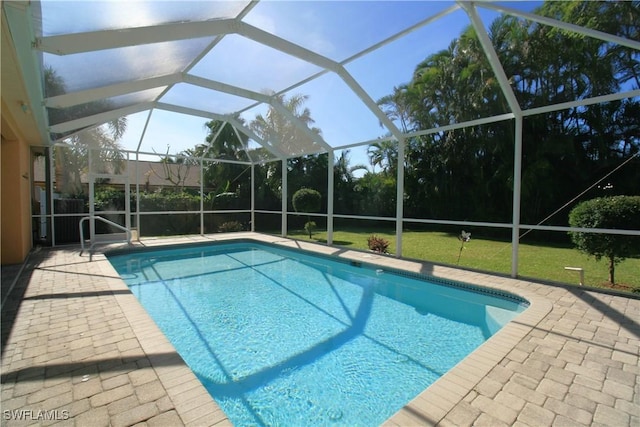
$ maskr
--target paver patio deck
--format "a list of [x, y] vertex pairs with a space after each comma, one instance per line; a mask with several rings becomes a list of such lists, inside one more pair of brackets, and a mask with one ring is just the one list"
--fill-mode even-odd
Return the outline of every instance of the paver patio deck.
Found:
[[[2, 311], [2, 425], [149, 426], [203, 426], [231, 424], [220, 409], [128, 289], [102, 254], [79, 256], [79, 247], [41, 250], [32, 252]], [[142, 245], [149, 246], [244, 237], [298, 247], [512, 292], [527, 298], [532, 306], [385, 423], [389, 426], [427, 425], [530, 426], [640, 426], [640, 299], [575, 287], [554, 286], [307, 243], [252, 232], [170, 239], [144, 239]]]

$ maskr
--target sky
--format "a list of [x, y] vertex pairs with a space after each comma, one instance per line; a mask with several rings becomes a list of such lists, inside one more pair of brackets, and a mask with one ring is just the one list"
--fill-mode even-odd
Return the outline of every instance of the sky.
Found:
[[[417, 1], [268, 1], [259, 2], [243, 20], [247, 23], [338, 62], [344, 61], [360, 51], [450, 7], [453, 2]], [[189, 73], [198, 76], [258, 92], [280, 91], [320, 71], [319, 67], [233, 33], [224, 37]], [[431, 54], [446, 48], [470, 23], [463, 10], [457, 10], [395, 41], [346, 64], [346, 69], [373, 101], [392, 93], [394, 87], [409, 82], [416, 65]], [[377, 118], [339, 75], [329, 72], [286, 93], [308, 96], [305, 104], [326, 142], [333, 147], [373, 140], [387, 134]], [[156, 46], [126, 48], [125, 60], [110, 56], [108, 51], [63, 56], [45, 55], [45, 61], [63, 70], [67, 67], [76, 77], [77, 84], [90, 86], [96, 78], [114, 82], [130, 77], [146, 77], [149, 68], [145, 58], [152, 58], [157, 73], [167, 73], [189, 61], [209, 40], [204, 39]], [[144, 152], [176, 153], [204, 142], [206, 119], [155, 109], [151, 115], [140, 148]], [[160, 22], [194, 19], [207, 13], [234, 16], [239, 7], [230, 1], [180, 2], [156, 1], [127, 3], [128, 15], [120, 5], [117, 15], [128, 25], [149, 25]], [[107, 28], [114, 19], [113, 2], [79, 2], [67, 13], [77, 13], [78, 17], [61, 17], [58, 1], [43, 2], [43, 30], [47, 36], [61, 31], [76, 32]], [[160, 101], [225, 114], [244, 109], [255, 102], [182, 83], [167, 92]], [[136, 150], [149, 114], [144, 112], [128, 116], [128, 130], [120, 142], [127, 149]], [[352, 164], [368, 164], [365, 147], [350, 149]], [[264, 114], [267, 107], [261, 106], [242, 113], [247, 124], [258, 114]], [[488, 26], [498, 13], [479, 8], [480, 16]], [[509, 6], [530, 10], [540, 3], [520, 2]], [[85, 64], [101, 64], [94, 68]]]

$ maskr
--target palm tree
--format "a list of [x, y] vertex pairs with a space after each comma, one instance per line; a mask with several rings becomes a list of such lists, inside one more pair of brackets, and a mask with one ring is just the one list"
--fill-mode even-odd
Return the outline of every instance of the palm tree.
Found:
[[[201, 158], [236, 160], [249, 160], [246, 150], [248, 139], [246, 135], [237, 133], [230, 123], [218, 120], [213, 120], [205, 123], [205, 128], [209, 130], [204, 143], [196, 146], [191, 155]], [[248, 179], [250, 167], [242, 165], [216, 162], [206, 160], [203, 164], [204, 185], [217, 194], [224, 192], [236, 192], [243, 181]], [[235, 116], [238, 121], [243, 122], [242, 118]]]
[[[205, 128], [209, 131], [205, 139], [206, 143], [198, 147], [203, 157], [215, 158], [233, 160], [247, 160], [247, 156], [245, 151], [248, 138], [246, 135], [242, 134], [239, 135], [230, 123], [217, 120], [213, 120], [205, 123]], [[236, 115], [238, 121], [243, 122], [243, 119]]]
[[[125, 158], [121, 146], [114, 137], [110, 126], [102, 126], [78, 133], [64, 140], [65, 146], [58, 146], [54, 148], [56, 179], [56, 186], [59, 192], [71, 196], [77, 196], [84, 193], [81, 181], [82, 175], [89, 173], [89, 156], [91, 156], [91, 173], [119, 174], [122, 170]], [[122, 132], [122, 127], [118, 127], [118, 132]]]
[[343, 150], [340, 155], [334, 162], [334, 210], [338, 213], [352, 214], [356, 211], [358, 204], [358, 196], [355, 190], [358, 181], [354, 175], [355, 171], [362, 170], [368, 172], [367, 166], [362, 164], [350, 165], [350, 161], [349, 150]]
[[336, 183], [339, 182], [350, 184], [354, 182], [354, 173], [359, 170], [369, 171], [368, 170], [367, 166], [363, 164], [350, 165], [350, 161], [349, 150], [342, 150], [340, 156], [335, 160], [334, 167], [334, 174], [336, 179]]
[[[249, 126], [258, 136], [269, 143], [274, 145], [280, 151], [287, 155], [301, 155], [307, 152], [315, 152], [317, 148], [317, 143], [310, 138], [307, 134], [273, 106], [270, 106], [265, 116], [257, 115]], [[309, 108], [303, 108], [304, 103], [308, 98], [308, 96], [296, 94], [285, 100], [284, 95], [275, 95], [276, 101], [280, 103], [294, 115], [303, 125], [308, 127], [312, 133], [319, 134], [321, 133], [320, 129], [310, 126], [314, 123]]]
[[398, 153], [397, 142], [390, 140], [381, 140], [383, 141], [373, 143], [368, 147], [367, 152], [371, 165], [375, 168], [375, 166], [380, 166], [384, 172], [394, 176], [397, 169]]
[[[54, 148], [56, 177], [56, 187], [61, 193], [74, 196], [82, 194], [81, 176], [89, 172], [89, 156], [91, 156], [91, 172], [98, 173], [108, 173], [119, 174], [124, 164], [124, 156], [121, 145], [117, 141], [126, 133], [127, 123], [127, 117], [121, 117], [110, 121], [103, 125], [73, 134], [64, 140], [66, 146]], [[82, 106], [72, 107], [63, 110], [51, 109], [49, 116], [50, 121], [59, 123], [75, 118], [78, 110], [90, 110], [103, 111], [109, 107], [107, 101], [97, 101]], [[45, 92], [49, 97], [66, 93], [65, 82], [51, 67], [44, 69]]]
[[413, 94], [412, 93], [406, 84], [398, 87], [394, 87], [392, 94], [382, 97], [377, 101], [377, 105], [379, 106], [389, 119], [400, 125], [400, 130], [404, 133], [409, 133], [411, 121], [411, 106], [409, 97]]

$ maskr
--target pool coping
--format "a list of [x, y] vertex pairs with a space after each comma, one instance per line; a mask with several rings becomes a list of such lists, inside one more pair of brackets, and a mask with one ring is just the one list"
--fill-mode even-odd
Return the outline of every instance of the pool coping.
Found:
[[[255, 233], [237, 233], [237, 234], [205, 236], [201, 238], [143, 240], [131, 249], [178, 247], [189, 245], [243, 240], [308, 251], [319, 254], [417, 274], [447, 281], [464, 282], [478, 287], [516, 295], [528, 301], [529, 307], [391, 417], [383, 425], [390, 426], [436, 424], [469, 394], [491, 370], [512, 351], [515, 347], [551, 310], [552, 306], [550, 302], [520, 285], [531, 282], [440, 266], [431, 263], [396, 258], [385, 255], [332, 247], [315, 243]], [[114, 296], [132, 327], [168, 395], [176, 403], [175, 410], [187, 425], [206, 418], [215, 425], [231, 423], [227, 417], [184, 361], [182, 366], [166, 368], [165, 363], [157, 363], [157, 354], [177, 354], [176, 350], [138, 301], [133, 294], [115, 292]], [[118, 276], [105, 255], [114, 252], [107, 249], [93, 255], [94, 261], [99, 264], [105, 276]], [[128, 290], [127, 285], [120, 279], [113, 278], [109, 280], [112, 291]], [[189, 389], [188, 400], [184, 393], [185, 389]], [[121, 252], [123, 247], [117, 247], [115, 252]], [[429, 274], [424, 274], [425, 269], [431, 270]], [[487, 280], [495, 284], [488, 286]], [[192, 404], [180, 405], [188, 401]], [[194, 405], [194, 401], [204, 405]]]

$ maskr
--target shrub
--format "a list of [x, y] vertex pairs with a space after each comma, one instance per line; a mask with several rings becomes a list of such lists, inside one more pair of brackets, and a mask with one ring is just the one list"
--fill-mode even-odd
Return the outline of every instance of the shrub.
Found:
[[[592, 199], [582, 202], [572, 209], [569, 215], [569, 223], [571, 227], [590, 228], [625, 229], [640, 229], [640, 196], [615, 196]], [[578, 250], [594, 257], [598, 261], [602, 258], [609, 259], [609, 281], [614, 284], [614, 275], [615, 265], [627, 258], [640, 254], [640, 240], [637, 236], [606, 234], [582, 232], [569, 232], [572, 241]]]
[[389, 241], [381, 237], [375, 235], [371, 235], [367, 240], [369, 249], [375, 252], [384, 253], [388, 253]]
[[306, 188], [302, 188], [295, 192], [292, 198], [292, 203], [295, 211], [298, 212], [314, 213], [319, 211], [321, 206], [321, 194], [317, 190]]
[[218, 231], [222, 233], [229, 232], [239, 232], [244, 230], [243, 226], [240, 222], [236, 221], [228, 221], [226, 222], [225, 222], [219, 226]]
[[[319, 211], [321, 206], [321, 195], [317, 190], [306, 188], [302, 188], [295, 192], [292, 198], [292, 202], [295, 212], [302, 212], [311, 213]], [[305, 229], [308, 233], [310, 239], [312, 236], [312, 232], [315, 227], [315, 222], [311, 221], [309, 217], [305, 225]], [[313, 227], [307, 226], [313, 224]]]
[[213, 208], [218, 210], [231, 209], [240, 209], [240, 206], [238, 194], [231, 192], [225, 192], [215, 195], [213, 198]]
[[[146, 215], [141, 218], [141, 222], [139, 226], [139, 232], [143, 235], [163, 235], [192, 234], [200, 232], [200, 219], [198, 214], [166, 214], [162, 215]], [[140, 211], [143, 212], [200, 211], [200, 197], [184, 192], [180, 192], [176, 193], [175, 191], [166, 192], [145, 193], [140, 194]]]
[[305, 231], [309, 234], [310, 238], [312, 234], [316, 229], [317, 227], [317, 224], [313, 221], [307, 221], [304, 226]]

